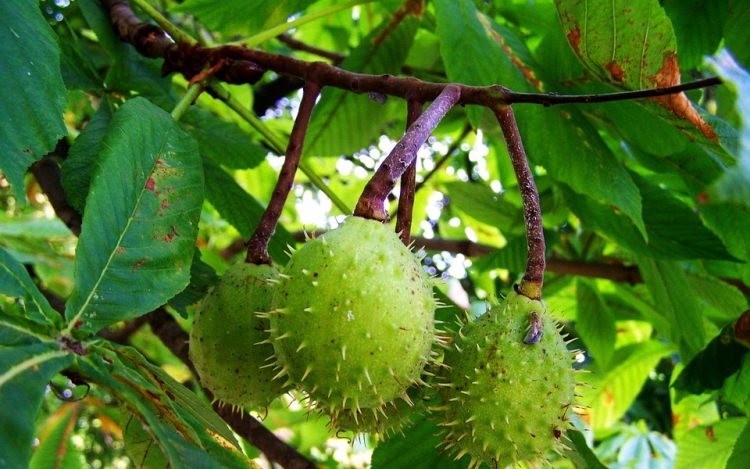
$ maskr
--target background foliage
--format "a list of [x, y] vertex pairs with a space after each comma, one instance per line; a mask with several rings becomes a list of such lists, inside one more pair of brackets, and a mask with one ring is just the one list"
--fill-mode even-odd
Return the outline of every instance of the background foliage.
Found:
[[[746, 355], [750, 331], [734, 323], [746, 309], [750, 287], [750, 105], [750, 4], [741, 0], [586, 1], [556, 0], [311, 1], [159, 1], [153, 5], [184, 31], [208, 46], [241, 40], [260, 49], [312, 61], [325, 59], [353, 72], [417, 77], [426, 81], [505, 86], [513, 91], [575, 95], [653, 88], [719, 75], [725, 84], [665, 98], [551, 106], [520, 104], [513, 106], [540, 192], [548, 248], [545, 299], [584, 351], [577, 366], [593, 371], [581, 393], [586, 409], [578, 416], [565, 459], [554, 455], [554, 467], [667, 468], [745, 468], [750, 457], [750, 360]], [[230, 428], [211, 408], [184, 359], [184, 343], [168, 340], [167, 326], [188, 330], [195, 305], [218, 276], [242, 255], [242, 241], [252, 233], [270, 197], [299, 100], [298, 84], [268, 72], [257, 85], [227, 86], [241, 109], [203, 94], [177, 123], [170, 114], [188, 88], [184, 76], [160, 74], [160, 60], [144, 58], [117, 36], [103, 7], [96, 0], [9, 0], [0, 5], [0, 207], [0, 467], [249, 467], [245, 455], [266, 466], [269, 461]], [[445, 279], [438, 294], [453, 307], [439, 312], [446, 320], [462, 308], [478, 315], [488, 300], [504, 295], [524, 270], [526, 254], [521, 202], [500, 129], [485, 108], [470, 106], [452, 110], [420, 151], [413, 231], [417, 249], [425, 245], [425, 268]], [[303, 160], [306, 171], [298, 176], [268, 252], [281, 265], [300, 230], [330, 230], [347, 214], [322, 192], [323, 188], [352, 208], [372, 171], [404, 132], [405, 102], [326, 87], [313, 114]], [[263, 424], [321, 467], [465, 467], [438, 454], [435, 420], [425, 419], [384, 442], [363, 436], [350, 443], [327, 433], [324, 419], [313, 419], [299, 404], [283, 401], [270, 406]], [[305, 51], [277, 34], [287, 31], [292, 38], [327, 52]], [[134, 8], [144, 21], [153, 21], [144, 9]]]

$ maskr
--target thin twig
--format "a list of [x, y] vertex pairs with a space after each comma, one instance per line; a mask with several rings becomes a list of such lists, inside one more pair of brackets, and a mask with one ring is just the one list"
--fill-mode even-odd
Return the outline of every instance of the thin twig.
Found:
[[417, 152], [446, 113], [459, 101], [461, 90], [458, 86], [451, 86], [444, 87], [442, 92], [409, 128], [405, 134], [382, 163], [374, 175], [365, 187], [354, 211], [354, 215], [376, 220], [387, 221], [389, 217], [384, 205], [388, 195], [393, 189], [396, 183], [406, 169], [416, 157]]
[[337, 64], [343, 61], [347, 57], [343, 54], [330, 51], [315, 47], [293, 38], [291, 35], [285, 33], [277, 36], [277, 39], [294, 50], [306, 52], [328, 59], [334, 64]]
[[[415, 157], [401, 177], [400, 186], [400, 193], [397, 211], [396, 231], [399, 235], [404, 245], [408, 246], [410, 242], [410, 235], [411, 229], [416, 186], [416, 174], [417, 160]], [[415, 100], [409, 100], [407, 103], [407, 113], [406, 126], [407, 132], [410, 127], [422, 113], [423, 103]]]
[[249, 263], [260, 264], [271, 264], [271, 259], [267, 250], [268, 244], [276, 229], [277, 224], [290, 190], [293, 186], [294, 180], [302, 152], [305, 137], [312, 112], [316, 101], [322, 88], [314, 82], [307, 82], [304, 86], [303, 95], [297, 116], [291, 134], [284, 162], [280, 171], [277, 182], [268, 205], [248, 243], [247, 255], [245, 261]]
[[526, 230], [527, 247], [528, 251], [526, 269], [518, 289], [520, 293], [532, 299], [540, 299], [543, 282], [545, 265], [545, 244], [541, 212], [538, 192], [527, 159], [521, 138], [516, 123], [514, 114], [510, 106], [493, 108], [503, 133], [521, 194]]

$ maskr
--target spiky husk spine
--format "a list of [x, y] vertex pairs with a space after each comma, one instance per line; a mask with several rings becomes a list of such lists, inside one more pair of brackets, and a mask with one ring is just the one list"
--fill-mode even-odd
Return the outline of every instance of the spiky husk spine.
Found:
[[[555, 321], [548, 315], [545, 303], [511, 292], [500, 306], [494, 306], [478, 319], [465, 325], [455, 337], [454, 343], [446, 353], [440, 375], [439, 393], [442, 403], [438, 410], [444, 411], [444, 446], [458, 459], [468, 453], [471, 457], [470, 467], [478, 467], [483, 461], [492, 467], [502, 468], [519, 461], [537, 458], [545, 459], [545, 451], [560, 447], [559, 434], [570, 427], [567, 417], [572, 411], [576, 381], [571, 355]], [[541, 327], [541, 335], [528, 333], [532, 327]]]
[[212, 391], [215, 399], [235, 407], [265, 407], [281, 394], [279, 383], [271, 380], [275, 374], [267, 365], [267, 360], [273, 353], [273, 348], [269, 343], [255, 345], [268, 340], [268, 320], [258, 317], [256, 313], [267, 313], [270, 308], [271, 296], [273, 284], [269, 281], [279, 272], [276, 266], [250, 264], [241, 261], [228, 269], [202, 302], [196, 311], [190, 333], [190, 357], [197, 370], [202, 385]]
[[[422, 268], [418, 260], [402, 243], [390, 226], [360, 217], [350, 217], [337, 228], [320, 237], [308, 240], [292, 257], [280, 276], [273, 295], [270, 333], [277, 360], [278, 378], [288, 375], [288, 381], [307, 395], [317, 409], [330, 415], [334, 430], [375, 431], [389, 427], [383, 419], [389, 419], [397, 407], [393, 402], [398, 398], [410, 403], [407, 390], [410, 385], [423, 383], [420, 376], [429, 357], [435, 334], [434, 325], [435, 302], [432, 291], [432, 281]], [[365, 429], [358, 428], [361, 420]]]

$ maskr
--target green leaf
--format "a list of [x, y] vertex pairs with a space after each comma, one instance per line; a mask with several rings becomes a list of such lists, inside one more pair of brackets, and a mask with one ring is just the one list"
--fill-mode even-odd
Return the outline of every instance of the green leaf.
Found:
[[[304, 146], [304, 155], [327, 156], [338, 156], [342, 154], [352, 154], [364, 148], [384, 132], [389, 116], [388, 109], [391, 104], [381, 105], [365, 95], [359, 95], [340, 89], [329, 87], [324, 89], [312, 114]], [[338, 67], [348, 71], [371, 74], [398, 74], [405, 60], [421, 20], [423, 5], [419, 2], [405, 4], [364, 39]], [[408, 5], [414, 9], [408, 10]]]
[[93, 174], [76, 255], [76, 285], [66, 305], [66, 315], [71, 327], [85, 333], [91, 333], [118, 321], [139, 316], [163, 304], [187, 286], [197, 236], [198, 222], [203, 199], [203, 173], [196, 143], [181, 130], [168, 114], [142, 98], [136, 98], [123, 105], [115, 115], [102, 142]]
[[[716, 0], [712, 1], [696, 0], [666, 0], [661, 3], [673, 26], [677, 45], [678, 57], [681, 69], [686, 70], [700, 66], [704, 56], [713, 54], [717, 49], [722, 39], [725, 24], [728, 14], [728, 0]], [[701, 21], [694, 20], [701, 17]]]
[[750, 29], [745, 26], [750, 19], [750, 5], [744, 0], [729, 0], [729, 13], [724, 28], [724, 37], [725, 45], [729, 50], [745, 68], [750, 67], [750, 50], [747, 46], [750, 41]]
[[707, 426], [699, 426], [686, 433], [684, 437], [678, 442], [678, 451], [674, 469], [724, 469], [739, 435], [748, 422], [745, 418], [729, 418]]
[[582, 338], [586, 348], [591, 352], [594, 358], [600, 365], [600, 369], [606, 370], [614, 351], [615, 340], [617, 335], [614, 316], [607, 306], [599, 293], [595, 283], [579, 278], [576, 289], [578, 305], [578, 313], [575, 328]]
[[528, 248], [525, 236], [513, 237], [507, 240], [507, 244], [503, 247], [494, 251], [488, 255], [480, 258], [474, 263], [477, 269], [484, 272], [497, 268], [507, 269], [512, 272], [525, 272]]
[[623, 416], [640, 392], [644, 383], [655, 366], [661, 358], [670, 353], [671, 349], [663, 343], [653, 340], [646, 342], [631, 344], [616, 350], [611, 361], [613, 365], [604, 373], [594, 373], [585, 377], [593, 389], [584, 390], [582, 402], [591, 407], [588, 411], [591, 424], [594, 431], [607, 430]]
[[24, 266], [17, 261], [0, 245], [0, 294], [16, 298], [22, 301], [28, 318], [39, 323], [44, 324], [51, 328], [59, 328], [62, 324], [62, 318], [52, 307], [36, 286]]
[[[235, 227], [243, 238], [248, 239], [254, 231], [265, 209], [259, 202], [238, 185], [234, 178], [230, 175], [211, 159], [204, 157], [203, 162], [206, 184], [206, 199], [210, 202], [223, 218]], [[285, 253], [288, 245], [295, 245], [292, 237], [282, 225], [278, 225], [274, 235], [269, 242], [268, 251], [272, 258], [279, 264], [285, 264], [289, 256]]]
[[401, 467], [406, 468], [456, 469], [465, 469], [469, 463], [470, 457], [466, 454], [458, 461], [436, 449], [443, 439], [440, 434], [444, 428], [438, 426], [439, 421], [433, 416], [428, 415], [419, 420], [415, 424], [403, 430], [403, 434], [396, 434], [379, 444], [375, 449], [372, 456], [372, 469], [381, 469]]
[[64, 351], [56, 344], [35, 344], [18, 347], [0, 348], [0, 402], [4, 403], [0, 408], [0, 448], [4, 449], [0, 460], [6, 468], [25, 468], [29, 466], [34, 435], [34, 421], [41, 404], [47, 382], [61, 370], [68, 366], [73, 360], [72, 355]]
[[186, 308], [199, 302], [206, 294], [209, 288], [215, 284], [219, 278], [213, 268], [201, 260], [200, 250], [196, 248], [190, 271], [190, 283], [187, 288], [171, 299], [167, 303], [178, 312], [184, 319], [188, 319], [188, 313]]
[[746, 353], [742, 361], [740, 369], [734, 374], [730, 376], [724, 381], [723, 385], [719, 391], [718, 396], [721, 402], [733, 405], [740, 409], [744, 409], [746, 413], [750, 410], [750, 378], [750, 356]]
[[125, 448], [129, 457], [137, 468], [146, 469], [165, 469], [169, 468], [169, 462], [162, 451], [159, 445], [155, 442], [153, 437], [144, 427], [141, 421], [131, 412], [126, 409], [122, 409], [120, 417], [120, 423], [123, 433], [123, 440], [125, 443]]
[[690, 284], [690, 287], [696, 296], [702, 300], [702, 306], [707, 306], [703, 313], [704, 317], [708, 318], [721, 327], [728, 321], [736, 319], [740, 314], [748, 308], [748, 304], [747, 300], [743, 294], [737, 287], [722, 280], [714, 276], [704, 275], [692, 272], [687, 272], [687, 278]]
[[303, 10], [318, 0], [282, 0], [269, 2], [264, 0], [227, 0], [218, 3], [212, 0], [187, 0], [179, 5], [173, 5], [172, 10], [179, 12], [186, 12], [199, 18], [203, 24], [214, 30], [221, 32], [229, 36], [238, 35], [252, 35], [276, 25], [286, 22], [290, 16]]
[[60, 71], [60, 52], [54, 33], [41, 13], [37, 3], [24, 0], [10, 0], [0, 2], [0, 49], [7, 52], [0, 55], [0, 91], [0, 123], [0, 169], [14, 189], [20, 203], [25, 204], [23, 176], [29, 166], [54, 149], [58, 139], [65, 135], [67, 131], [63, 119], [67, 94]]
[[39, 444], [35, 449], [28, 469], [76, 469], [87, 466], [83, 452], [77, 448], [72, 441], [71, 437], [82, 409], [79, 403], [65, 404], [46, 419], [39, 427]]
[[91, 175], [101, 142], [113, 117], [115, 111], [112, 100], [105, 94], [100, 101], [98, 108], [87, 125], [72, 144], [67, 158], [63, 162], [61, 166], [61, 181], [69, 202], [78, 212], [83, 213], [85, 208], [85, 203], [91, 180]]
[[643, 219], [648, 235], [648, 243], [642, 237], [637, 229], [626, 216], [615, 211], [608, 204], [598, 203], [589, 198], [577, 195], [563, 189], [563, 193], [572, 211], [581, 218], [585, 226], [602, 234], [635, 253], [661, 259], [703, 259], [736, 260], [726, 249], [718, 237], [704, 225], [700, 217], [688, 206], [665, 190], [632, 172], [632, 180], [637, 184], [643, 199]]
[[[206, 429], [173, 401], [150, 372], [128, 358], [120, 355], [124, 348], [116, 352], [100, 345], [89, 346], [89, 353], [78, 361], [81, 375], [91, 379], [118, 399], [145, 425], [173, 469], [186, 469], [195, 467], [210, 468], [219, 468], [248, 467], [239, 463], [238, 458], [231, 458], [217, 453], [230, 451], [210, 444], [212, 440]], [[211, 447], [211, 455], [206, 450], [206, 445]]]
[[723, 203], [713, 203], [701, 207], [701, 213], [707, 225], [722, 241], [729, 251], [736, 258], [746, 262], [736, 266], [745, 283], [750, 285], [750, 247], [750, 209], [725, 202]]
[[[671, 22], [657, 0], [592, 0], [585, 2], [574, 0], [554, 0], [567, 39], [573, 50], [585, 67], [601, 81], [624, 89], [647, 89], [680, 84], [679, 67], [677, 63], [677, 46]], [[688, 133], [693, 139], [722, 151], [710, 126], [705, 123], [684, 93], [680, 93], [639, 103], [655, 114]], [[685, 121], [691, 122], [692, 126], [685, 126]]]
[[565, 455], [574, 462], [576, 469], [607, 469], [599, 460], [592, 450], [588, 445], [584, 436], [580, 431], [568, 430], [564, 435], [569, 439], [570, 445], [570, 449], [565, 451]]
[[550, 109], [539, 106], [522, 106], [515, 110], [516, 116], [527, 154], [532, 163], [542, 166], [553, 179], [565, 184], [578, 194], [585, 195], [608, 206], [614, 206], [625, 214], [629, 219], [625, 219], [629, 225], [638, 230], [643, 238], [647, 238], [643, 217], [646, 213], [642, 206], [641, 195], [631, 176], [606, 145], [595, 128], [590, 124], [578, 109], [572, 106], [561, 106]]
[[749, 460], [750, 462], [750, 423], [746, 423], [745, 427], [741, 432], [734, 445], [731, 455], [726, 464], [725, 469], [745, 469]]
[[[723, 328], [719, 334], [710, 341], [706, 347], [702, 350], [686, 365], [672, 385], [675, 389], [691, 394], [700, 394], [722, 388], [726, 380], [740, 369], [744, 358], [750, 350], [746, 347], [734, 340], [734, 327], [732, 323]], [[682, 399], [678, 393], [677, 400]]]
[[569, 43], [582, 63], [601, 81], [630, 89], [644, 89], [656, 87], [658, 80], [657, 75], [664, 72], [676, 58], [676, 42], [671, 23], [657, 0], [614, 1], [596, 0], [581, 2], [574, 0], [555, 0], [561, 22]]
[[480, 222], [498, 228], [505, 233], [514, 227], [523, 229], [523, 215], [520, 209], [509, 202], [502, 195], [495, 192], [490, 188], [482, 184], [475, 184], [457, 181], [442, 184], [451, 203], [458, 209]]
[[654, 301], [656, 308], [663, 311], [670, 325], [670, 332], [662, 331], [679, 350], [682, 360], [689, 361], [704, 347], [706, 342], [704, 325], [700, 309], [683, 269], [675, 262], [660, 261], [641, 257], [638, 262], [639, 269], [646, 285]]
[[726, 51], [722, 51], [714, 59], [710, 58], [706, 59], [707, 64], [716, 71], [726, 85], [736, 93], [737, 97], [735, 107], [742, 122], [740, 130], [740, 153], [737, 157], [737, 165], [728, 169], [724, 175], [714, 184], [709, 193], [716, 198], [750, 207], [750, 74], [739, 67], [732, 57]]
[[269, 150], [251, 140], [248, 135], [236, 124], [222, 120], [211, 113], [193, 106], [184, 115], [180, 121], [181, 126], [196, 140], [201, 154], [209, 156], [223, 166], [232, 169], [248, 169], [257, 167], [268, 155]]

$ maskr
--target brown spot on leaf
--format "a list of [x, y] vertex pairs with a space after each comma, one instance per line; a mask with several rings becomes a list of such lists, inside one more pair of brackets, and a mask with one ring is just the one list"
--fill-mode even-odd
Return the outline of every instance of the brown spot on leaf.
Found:
[[615, 399], [614, 396], [609, 388], [605, 388], [605, 405], [608, 407], [612, 407], [614, 404]]
[[706, 436], [709, 440], [713, 442], [717, 440], [716, 439], [714, 432], [714, 428], [712, 425], [707, 427], [705, 432]]
[[123, 247], [119, 247], [116, 251], [118, 254], [122, 254], [125, 253], [125, 249]]
[[570, 44], [573, 48], [576, 54], [579, 55], [580, 50], [579, 49], [580, 41], [581, 37], [579, 28], [577, 26], [567, 34], [567, 38]]
[[146, 258], [141, 258], [140, 260], [134, 263], [132, 268], [131, 269], [131, 273], [135, 273], [136, 270], [142, 265], [146, 262]]
[[161, 209], [164, 210], [171, 210], [168, 199], [164, 198], [161, 203]]
[[701, 205], [705, 205], [709, 203], [710, 199], [707, 193], [703, 192], [699, 193], [696, 199], [697, 203]]
[[[705, 137], [717, 143], [718, 139], [711, 126], [704, 121], [692, 105], [684, 92], [682, 93], [650, 98], [652, 100], [671, 112], [681, 119], [685, 120], [696, 126]], [[662, 68], [660, 68], [656, 75], [647, 77], [650, 82], [656, 85], [656, 89], [680, 84], [680, 69], [677, 60], [676, 53], [667, 51], [664, 56]]]
[[30, 148], [26, 148], [23, 150], [21, 150], [25, 153], [29, 154], [33, 153], [31, 149]]
[[623, 81], [625, 77], [625, 74], [621, 66], [614, 61], [613, 61], [605, 65], [605, 68], [609, 71], [610, 75], [614, 81]]
[[155, 187], [155, 181], [153, 177], [149, 177], [146, 183], [145, 187], [148, 191], [149, 190], [153, 191]]

